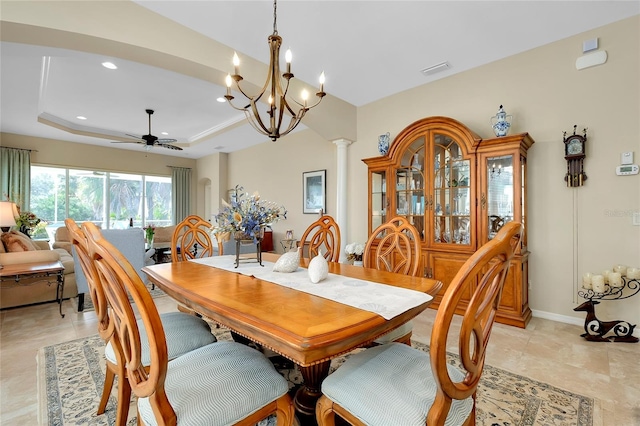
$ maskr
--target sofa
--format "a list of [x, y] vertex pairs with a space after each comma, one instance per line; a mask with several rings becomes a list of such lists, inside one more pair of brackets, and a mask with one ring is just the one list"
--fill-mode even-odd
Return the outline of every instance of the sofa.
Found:
[[67, 228], [64, 226], [60, 226], [62, 227], [57, 228], [54, 235], [54, 241], [52, 245], [52, 249], [62, 249], [66, 250], [70, 255], [72, 251], [72, 244]]
[[[72, 256], [65, 249], [51, 249], [47, 241], [34, 241], [16, 231], [10, 231], [0, 236], [0, 265], [6, 265], [27, 264], [31, 263], [61, 261], [64, 267], [64, 286], [63, 299], [76, 297], [78, 293], [76, 280], [75, 267]], [[0, 308], [8, 308], [52, 301], [56, 300], [57, 286], [49, 284], [41, 279], [32, 279], [26, 278], [20, 280], [20, 285], [13, 285], [7, 286], [3, 284], [0, 290]], [[4, 243], [11, 240], [21, 240], [22, 244], [8, 244]]]
[[[132, 265], [136, 270], [144, 282], [147, 282], [147, 276], [140, 270], [145, 266], [155, 263], [152, 257], [154, 253], [153, 249], [149, 250], [145, 248], [144, 230], [140, 228], [130, 228], [126, 229], [109, 229], [101, 231], [104, 238], [116, 247]], [[89, 292], [88, 284], [75, 249], [73, 247], [72, 252], [72, 260], [75, 264], [78, 299], [78, 312], [83, 311], [85, 294]]]

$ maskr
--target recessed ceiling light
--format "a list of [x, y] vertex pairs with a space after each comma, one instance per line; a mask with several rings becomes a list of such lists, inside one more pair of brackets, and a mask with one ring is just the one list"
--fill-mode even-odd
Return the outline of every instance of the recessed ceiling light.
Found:
[[169, 133], [167, 132], [161, 132], [162, 135], [169, 135]]
[[76, 118], [80, 120], [86, 120], [87, 118], [83, 116], [77, 116]]
[[116, 69], [118, 68], [114, 63], [106, 61], [107, 62], [103, 62], [102, 65], [103, 66], [106, 68], [111, 69]]
[[218, 100], [216, 101], [222, 103], [226, 102], [226, 98], [222, 97], [219, 97], [215, 100]]

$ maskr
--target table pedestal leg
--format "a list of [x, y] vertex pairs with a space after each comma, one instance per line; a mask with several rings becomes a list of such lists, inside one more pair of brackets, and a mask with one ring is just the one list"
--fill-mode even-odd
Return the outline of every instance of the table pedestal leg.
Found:
[[298, 418], [303, 425], [312, 424], [316, 424], [315, 415], [316, 403], [322, 394], [320, 389], [322, 381], [328, 376], [330, 365], [330, 361], [326, 361], [322, 363], [307, 367], [299, 367], [304, 380], [303, 384], [298, 390], [294, 399], [294, 405]]

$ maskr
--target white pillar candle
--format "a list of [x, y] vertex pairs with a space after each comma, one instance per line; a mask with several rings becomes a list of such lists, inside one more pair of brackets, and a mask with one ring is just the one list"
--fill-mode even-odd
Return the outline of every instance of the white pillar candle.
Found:
[[632, 279], [640, 279], [640, 269], [638, 268], [627, 268], [627, 278]]
[[602, 274], [604, 278], [605, 283], [609, 283], [609, 275], [612, 271], [607, 269], [602, 272]]
[[605, 289], [604, 278], [602, 275], [593, 275], [591, 278], [592, 288], [593, 286], [593, 291], [597, 293], [604, 293]]
[[588, 289], [592, 289], [592, 276], [593, 274], [589, 272], [587, 272], [583, 274], [583, 288]]
[[623, 285], [621, 274], [618, 272], [611, 272], [609, 275], [609, 282], [611, 287], [622, 287]]
[[620, 276], [626, 276], [627, 267], [628, 266], [619, 264], [620, 265], [615, 265], [613, 268], [613, 272], [618, 272], [622, 275]]

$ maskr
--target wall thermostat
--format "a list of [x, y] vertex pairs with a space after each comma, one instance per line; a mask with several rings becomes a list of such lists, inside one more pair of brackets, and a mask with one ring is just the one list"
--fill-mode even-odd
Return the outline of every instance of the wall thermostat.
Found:
[[624, 152], [622, 153], [621, 154], [621, 163], [622, 165], [626, 165], [633, 164], [633, 152]]
[[640, 167], [636, 164], [631, 164], [627, 165], [621, 165], [616, 167], [616, 174], [620, 176], [625, 175], [636, 175], [640, 172]]

